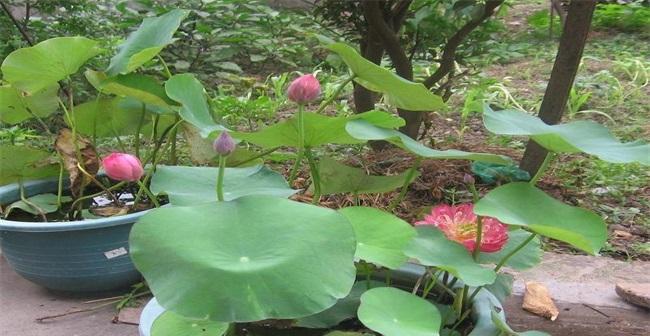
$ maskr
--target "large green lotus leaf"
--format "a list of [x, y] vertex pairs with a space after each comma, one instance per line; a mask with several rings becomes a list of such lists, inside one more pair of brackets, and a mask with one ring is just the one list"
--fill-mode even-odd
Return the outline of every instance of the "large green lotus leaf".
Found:
[[[218, 168], [206, 167], [164, 166], [158, 166], [151, 183], [151, 190], [155, 193], [164, 193], [168, 195], [171, 203], [175, 205], [189, 205], [215, 201], [217, 197], [216, 190], [216, 181], [218, 173]], [[261, 165], [251, 167], [239, 168], [226, 168], [224, 179], [224, 199], [228, 201], [249, 195], [267, 195], [286, 198], [294, 194], [296, 190], [291, 189], [281, 175]]]
[[125, 96], [132, 97], [146, 104], [153, 105], [160, 107], [165, 111], [169, 111], [169, 105], [175, 104], [166, 94], [165, 90], [161, 83], [151, 76], [133, 73], [124, 75], [118, 75], [114, 77], [107, 77], [105, 73], [91, 70], [85, 72], [86, 79], [99, 91], [106, 94], [114, 94], [120, 96]]
[[41, 118], [47, 117], [57, 110], [58, 104], [58, 85], [55, 84], [33, 94], [25, 94], [13, 87], [8, 85], [4, 86], [0, 86], [0, 123], [16, 124], [32, 118], [35, 116]]
[[441, 317], [439, 312], [434, 304], [424, 299], [412, 294], [396, 288], [390, 287], [381, 287], [369, 290], [361, 296], [361, 304], [358, 310], [358, 318], [366, 327], [383, 335], [388, 336], [438, 336], [441, 325]]
[[371, 288], [382, 287], [386, 286], [385, 282], [373, 281], [360, 281], [355, 283], [350, 292], [346, 297], [340, 300], [333, 306], [317, 314], [301, 318], [296, 321], [296, 326], [310, 328], [331, 328], [336, 326], [346, 320], [356, 317], [357, 310], [360, 304], [360, 299], [361, 295]]
[[187, 317], [226, 322], [244, 322], [268, 319], [292, 319], [312, 315], [331, 307], [350, 292], [356, 276], [354, 257], [356, 243], [352, 227], [344, 216], [333, 210], [270, 196], [247, 196], [231, 201], [210, 203], [184, 207], [159, 208], [143, 216], [133, 227], [130, 238], [131, 256], [136, 266], [143, 274], [159, 303], [166, 309]]
[[57, 161], [52, 159], [50, 154], [44, 151], [24, 146], [4, 145], [0, 145], [0, 185], [3, 185], [16, 182], [20, 180], [27, 181], [27, 180], [38, 179], [55, 176], [59, 175], [59, 165]]
[[491, 191], [475, 204], [474, 212], [479, 215], [493, 217], [506, 224], [526, 227], [530, 230], [544, 236], [565, 242], [588, 253], [597, 254], [606, 242], [607, 236], [606, 226], [602, 218], [596, 214], [588, 210], [567, 205], [551, 197], [542, 191], [528, 183], [522, 182], [517, 182], [504, 185]]
[[389, 213], [374, 208], [366, 207], [349, 207], [338, 210], [350, 221], [354, 229], [357, 241], [356, 258], [384, 267], [391, 269], [397, 269], [405, 263], [408, 258], [404, 253], [404, 248], [416, 234], [412, 226], [399, 218]]
[[165, 89], [168, 96], [182, 105], [179, 113], [182, 118], [199, 129], [202, 137], [207, 138], [212, 132], [226, 130], [225, 128], [214, 121], [207, 102], [204, 87], [194, 75], [190, 74], [175, 75], [166, 81], [165, 85]]
[[33, 46], [16, 50], [7, 56], [3, 62], [1, 68], [4, 78], [8, 82], [14, 87], [31, 94], [38, 92], [55, 84], [59, 81], [77, 72], [80, 67], [89, 59], [101, 52], [97, 42], [84, 37], [59, 37], [46, 40]]
[[405, 249], [405, 254], [409, 257], [416, 259], [424, 266], [432, 266], [447, 271], [470, 286], [480, 286], [490, 284], [495, 281], [496, 275], [493, 270], [486, 268], [475, 262], [469, 252], [461, 244], [447, 239], [443, 233], [437, 228], [429, 226], [421, 226], [416, 228], [417, 235], [409, 244]]
[[367, 141], [370, 140], [385, 140], [394, 144], [408, 151], [420, 156], [431, 159], [460, 159], [480, 161], [502, 164], [510, 164], [512, 160], [504, 156], [486, 153], [475, 153], [456, 150], [446, 150], [442, 151], [432, 149], [423, 145], [417, 141], [396, 130], [377, 126], [370, 123], [364, 120], [350, 120], [345, 127], [349, 135], [356, 139]]
[[166, 311], [154, 321], [151, 331], [151, 336], [177, 336], [181, 335], [186, 336], [220, 336], [225, 334], [229, 327], [228, 323], [205, 320], [189, 319], [169, 311]]
[[142, 113], [140, 109], [125, 109], [119, 105], [123, 98], [117, 97], [109, 98], [107, 97], [94, 100], [75, 106], [74, 113], [75, 124], [77, 131], [83, 135], [101, 137], [111, 137], [129, 135], [135, 134]]
[[356, 76], [355, 81], [369, 90], [382, 93], [386, 98], [388, 103], [402, 109], [413, 111], [426, 111], [439, 110], [445, 107], [445, 104], [440, 96], [438, 96], [429, 91], [423, 84], [409, 81], [386, 69], [369, 61], [360, 55], [351, 47], [343, 43], [334, 43], [327, 45], [328, 49], [338, 54]]
[[582, 152], [596, 156], [602, 160], [615, 163], [623, 163], [638, 162], [645, 165], [650, 165], [650, 144], [643, 140], [639, 140], [632, 142], [622, 143], [611, 134], [607, 128], [593, 121], [577, 121], [556, 125], [548, 125], [538, 118], [522, 111], [512, 110], [493, 111], [487, 104], [484, 111], [484, 125], [490, 131], [497, 134], [529, 136], [536, 142], [550, 151], [570, 153]]
[[[304, 128], [305, 146], [310, 147], [315, 147], [326, 144], [350, 144], [363, 143], [364, 141], [351, 137], [346, 131], [345, 126], [349, 120], [364, 120], [373, 125], [380, 125], [387, 128], [395, 128], [400, 127], [404, 124], [404, 120], [392, 114], [381, 111], [369, 111], [367, 112], [347, 117], [332, 117], [306, 112], [304, 114]], [[257, 132], [251, 133], [242, 133], [244, 132], [233, 133], [233, 136], [239, 139], [244, 140], [264, 148], [270, 148], [282, 146], [298, 147], [300, 143], [298, 129], [298, 121], [297, 116], [293, 116], [292, 118], [265, 128]]]
[[[349, 193], [348, 192], [359, 194], [376, 193], [381, 193], [391, 191], [404, 185], [408, 176], [408, 172], [396, 175], [388, 176], [383, 176], [369, 175], [362, 169], [348, 166], [338, 162], [336, 160], [326, 157], [322, 157], [319, 163], [319, 171], [321, 179], [321, 190], [323, 194]], [[420, 174], [416, 172], [408, 183], [412, 182]]]
[[180, 25], [181, 21], [186, 18], [189, 13], [188, 10], [175, 9], [165, 14], [157, 17], [145, 18], [137, 30], [131, 33], [125, 42], [118, 46], [118, 53], [111, 60], [108, 68], [105, 72], [110, 76], [114, 76], [118, 74], [125, 74], [134, 70], [157, 55], [163, 48], [174, 41], [173, 35]]
[[340, 331], [335, 331], [325, 334], [325, 336], [373, 336], [373, 334], [363, 333], [358, 332]]
[[[541, 248], [541, 243], [538, 237], [536, 237], [523, 248], [511, 257], [508, 260], [505, 265], [517, 270], [524, 270], [532, 268], [541, 262], [543, 252]], [[520, 229], [516, 229], [508, 232], [508, 240], [505, 246], [500, 251], [492, 253], [481, 252], [479, 256], [479, 261], [482, 263], [488, 263], [497, 264], [506, 256], [517, 248], [521, 244], [530, 237], [531, 233]]]

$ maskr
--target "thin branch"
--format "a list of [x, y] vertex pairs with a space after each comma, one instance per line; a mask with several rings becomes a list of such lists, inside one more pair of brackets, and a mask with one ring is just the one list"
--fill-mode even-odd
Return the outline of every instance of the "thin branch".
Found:
[[424, 81], [424, 85], [428, 88], [430, 88], [436, 83], [447, 75], [453, 68], [457, 49], [470, 33], [495, 13], [496, 8], [500, 6], [505, 0], [488, 0], [485, 4], [483, 15], [468, 22], [455, 33], [448, 41], [443, 50], [443, 53], [439, 68], [429, 77]]
[[25, 41], [31, 46], [35, 45], [34, 44], [33, 41], [29, 35], [27, 33], [23, 27], [16, 19], [12, 14], [9, 8], [5, 2], [1, 1], [0, 5], [6, 14], [10, 19], [14, 25], [18, 30], [22, 36]]

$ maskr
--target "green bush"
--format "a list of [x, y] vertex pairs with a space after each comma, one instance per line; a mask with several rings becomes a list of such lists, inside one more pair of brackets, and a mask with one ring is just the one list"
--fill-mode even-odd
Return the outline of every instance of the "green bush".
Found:
[[627, 4], [628, 5], [616, 4], [599, 4], [594, 15], [593, 22], [593, 26], [596, 28], [613, 29], [625, 32], [643, 32], [650, 33], [650, 8], [637, 3]]

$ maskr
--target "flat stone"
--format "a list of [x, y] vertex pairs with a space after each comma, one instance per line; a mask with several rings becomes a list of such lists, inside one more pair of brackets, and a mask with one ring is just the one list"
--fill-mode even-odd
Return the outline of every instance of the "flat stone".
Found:
[[140, 307], [136, 308], [129, 307], [121, 309], [118, 315], [117, 322], [127, 324], [138, 325], [141, 313], [145, 306]]
[[650, 309], [650, 283], [637, 283], [621, 282], [617, 283], [615, 289], [617, 294], [626, 301], [639, 306]]
[[112, 322], [116, 314], [114, 306], [108, 306], [98, 310], [48, 319], [43, 322], [37, 322], [36, 319], [44, 317], [57, 315], [90, 308], [101, 303], [86, 304], [87, 301], [120, 295], [125, 293], [77, 294], [54, 292], [34, 284], [24, 279], [15, 273], [0, 253], [0, 335], [5, 336], [138, 336], [137, 327], [129, 324], [117, 324]]

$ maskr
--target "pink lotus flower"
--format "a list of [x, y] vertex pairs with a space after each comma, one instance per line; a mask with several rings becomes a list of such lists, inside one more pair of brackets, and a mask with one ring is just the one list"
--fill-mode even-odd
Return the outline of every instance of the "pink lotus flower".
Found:
[[102, 165], [107, 175], [114, 180], [131, 182], [139, 180], [145, 172], [140, 161], [138, 158], [132, 155], [124, 153], [111, 153], [111, 154], [102, 159]]
[[[434, 206], [430, 215], [425, 215], [424, 220], [415, 222], [415, 225], [433, 225], [442, 231], [448, 239], [458, 242], [464, 245], [467, 250], [474, 252], [477, 233], [477, 217], [473, 211], [473, 204], [463, 204], [456, 206], [442, 205]], [[508, 230], [506, 226], [494, 218], [488, 217], [482, 217], [482, 234], [480, 248], [481, 252], [496, 252], [502, 249], [508, 239]]]
[[292, 82], [288, 88], [287, 92], [288, 98], [292, 101], [297, 103], [302, 104], [315, 100], [319, 95], [321, 91], [320, 85], [318, 80], [311, 74], [307, 74], [299, 77]]

